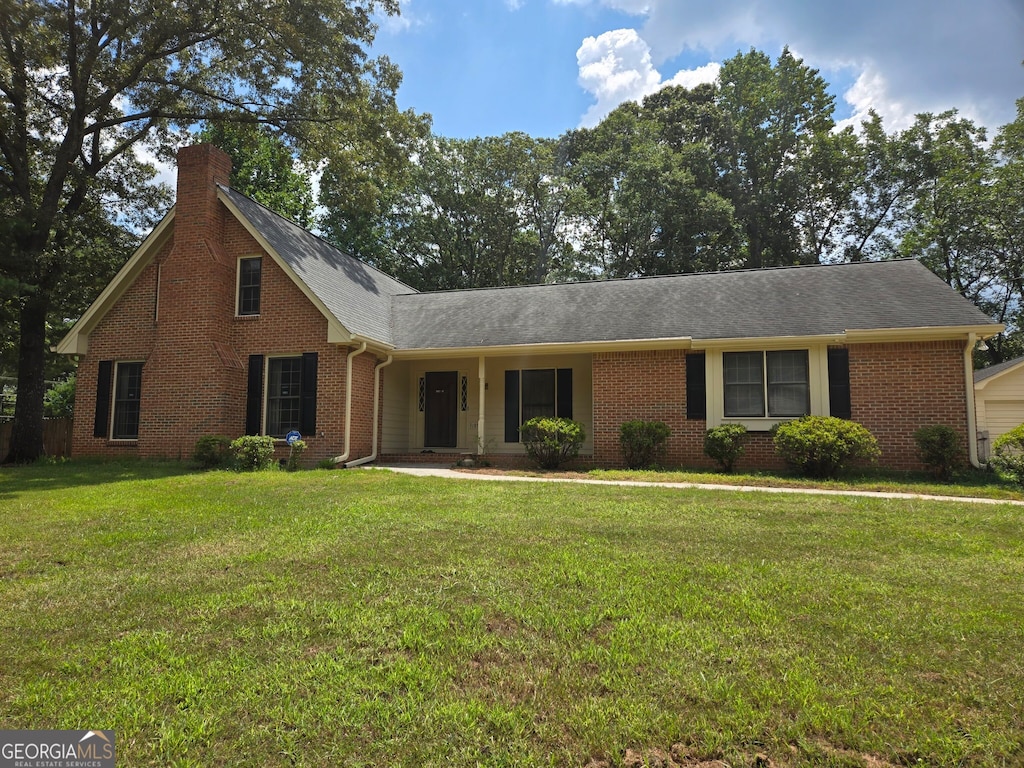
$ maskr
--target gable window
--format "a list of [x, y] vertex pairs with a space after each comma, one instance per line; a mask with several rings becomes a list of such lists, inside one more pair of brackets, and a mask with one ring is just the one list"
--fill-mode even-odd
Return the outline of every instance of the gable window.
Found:
[[505, 443], [520, 442], [519, 429], [522, 424], [534, 417], [553, 417], [572, 418], [572, 368], [555, 369], [506, 370], [505, 375]]
[[260, 315], [261, 291], [261, 275], [262, 259], [258, 257], [240, 259], [238, 269], [238, 294], [237, 315], [242, 316]]
[[141, 382], [142, 362], [117, 362], [114, 378], [113, 417], [111, 431], [111, 438], [117, 440], [137, 440], [139, 433]]
[[287, 357], [265, 357], [261, 355], [249, 356], [248, 379], [248, 391], [246, 411], [246, 435], [264, 434], [283, 439], [290, 431], [297, 431], [308, 438], [316, 434], [318, 353], [313, 352]]
[[760, 352], [723, 352], [724, 416], [728, 418], [760, 417], [783, 418], [804, 416], [810, 413], [810, 371], [807, 349]]

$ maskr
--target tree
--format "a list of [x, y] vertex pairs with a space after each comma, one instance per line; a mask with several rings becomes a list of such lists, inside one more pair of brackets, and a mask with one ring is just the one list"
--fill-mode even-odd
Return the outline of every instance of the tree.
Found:
[[365, 50], [376, 32], [370, 16], [378, 8], [391, 15], [398, 12], [398, 0], [318, 0], [236, 0], [145, 0], [136, 4], [103, 0], [80, 6], [76, 0], [0, 0], [0, 196], [0, 276], [18, 315], [18, 401], [8, 461], [30, 461], [41, 455], [46, 325], [73, 276], [83, 243], [80, 232], [93, 230], [106, 219], [94, 215], [98, 200], [131, 202], [116, 213], [130, 213], [152, 176], [140, 153], [145, 149], [166, 160], [188, 127], [207, 119], [264, 123], [285, 131], [296, 148], [313, 156], [340, 157], [386, 143], [415, 119], [398, 111], [393, 100], [401, 75], [386, 59], [368, 59]]
[[828, 134], [833, 128], [834, 99], [826, 91], [826, 83], [816, 70], [808, 68], [785, 48], [774, 65], [766, 54], [754, 50], [725, 61], [720, 72], [718, 104], [730, 121], [730, 132], [723, 159], [724, 194], [732, 203], [745, 232], [746, 268], [811, 263], [813, 255], [802, 247], [797, 221], [807, 188], [803, 182], [806, 173], [819, 178], [825, 174], [814, 173], [811, 149], [815, 138]]
[[715, 90], [707, 86], [689, 91], [683, 88], [667, 88], [645, 99], [642, 105], [627, 102], [612, 112], [594, 129], [575, 131], [566, 138], [569, 148], [568, 175], [579, 193], [573, 197], [573, 212], [585, 253], [590, 255], [592, 270], [609, 277], [668, 274], [729, 268], [734, 262], [737, 233], [731, 204], [719, 194], [716, 153], [720, 145], [723, 122], [714, 102]]
[[213, 144], [227, 153], [232, 159], [231, 187], [274, 211], [306, 228], [312, 226], [315, 203], [309, 174], [297, 169], [292, 151], [281, 137], [265, 126], [249, 123], [211, 121], [206, 124], [196, 137], [201, 142]]

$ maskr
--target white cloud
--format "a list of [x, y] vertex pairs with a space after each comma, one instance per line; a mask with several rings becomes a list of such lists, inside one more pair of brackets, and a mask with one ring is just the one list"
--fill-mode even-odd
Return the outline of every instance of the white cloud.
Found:
[[654, 67], [649, 46], [634, 29], [620, 29], [604, 33], [596, 37], [586, 37], [577, 52], [580, 85], [597, 99], [581, 119], [581, 125], [589, 127], [595, 125], [606, 115], [621, 103], [632, 100], [636, 101], [668, 85], [682, 85], [691, 88], [700, 83], [713, 81], [718, 75], [719, 65], [712, 63], [694, 70], [680, 71], [668, 81], [663, 80], [661, 75]]
[[516, 11], [523, 7], [525, 0], [504, 0], [506, 6], [512, 11]]
[[691, 89], [700, 84], [713, 82], [717, 80], [721, 67], [719, 63], [715, 62], [711, 62], [707, 64], [691, 70], [682, 70], [662, 85], [680, 86]]
[[972, 0], [968, 7], [962, 0], [932, 0], [917, 2], [825, 0], [809, 3], [804, 0], [686, 0], [551, 0], [563, 4], [596, 4], [644, 18], [638, 34], [648, 46], [653, 67], [684, 52], [704, 51], [709, 58], [720, 58], [754, 46], [774, 55], [785, 45], [800, 51], [808, 65], [824, 71], [852, 71], [860, 77], [847, 96], [854, 110], [862, 112], [871, 105], [883, 116], [887, 128], [906, 121], [909, 114], [958, 108], [964, 115], [993, 128], [1015, 117], [1014, 101], [1024, 95], [1024, 46], [1024, 4], [1017, 0]]
[[892, 97], [887, 80], [881, 73], [874, 71], [864, 71], [853, 85], [843, 94], [843, 98], [853, 107], [853, 115], [837, 124], [837, 129], [841, 129], [849, 125], [859, 130], [861, 123], [868, 119], [870, 109], [883, 116], [883, 123], [887, 132], [903, 130], [910, 127], [915, 119], [915, 113], [901, 101]]

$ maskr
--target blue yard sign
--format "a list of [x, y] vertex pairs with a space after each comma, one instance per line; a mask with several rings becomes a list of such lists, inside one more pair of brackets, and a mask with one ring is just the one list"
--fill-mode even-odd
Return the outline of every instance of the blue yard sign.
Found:
[[296, 430], [292, 430], [287, 434], [285, 438], [287, 445], [291, 446], [296, 442], [302, 439], [301, 433]]

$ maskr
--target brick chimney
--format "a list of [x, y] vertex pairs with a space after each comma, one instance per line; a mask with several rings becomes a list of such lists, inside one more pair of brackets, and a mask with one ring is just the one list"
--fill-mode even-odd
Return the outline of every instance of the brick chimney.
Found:
[[178, 175], [172, 246], [158, 257], [158, 309], [154, 349], [145, 366], [139, 452], [144, 456], [189, 457], [199, 436], [215, 434], [233, 434], [239, 430], [238, 403], [245, 393], [240, 370], [227, 367], [216, 350], [229, 347], [234, 311], [235, 264], [223, 247], [225, 225], [231, 215], [218, 199], [217, 184], [228, 185], [232, 166], [228, 155], [210, 144], [184, 147], [178, 152]]

